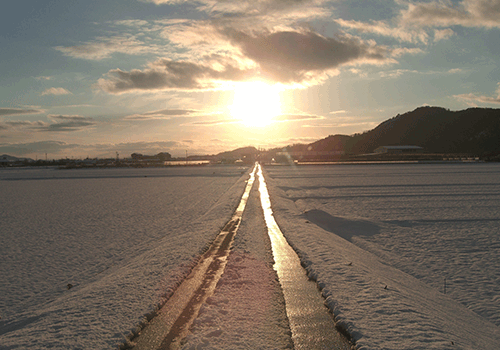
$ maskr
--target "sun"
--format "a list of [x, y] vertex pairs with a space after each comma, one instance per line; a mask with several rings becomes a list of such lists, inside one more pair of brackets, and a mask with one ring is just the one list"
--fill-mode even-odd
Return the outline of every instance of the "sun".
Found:
[[263, 127], [272, 123], [273, 118], [281, 114], [281, 107], [279, 89], [275, 86], [270, 85], [264, 82], [251, 82], [239, 83], [235, 88], [233, 104], [229, 107], [231, 114], [235, 119], [239, 120], [245, 125], [251, 127]]

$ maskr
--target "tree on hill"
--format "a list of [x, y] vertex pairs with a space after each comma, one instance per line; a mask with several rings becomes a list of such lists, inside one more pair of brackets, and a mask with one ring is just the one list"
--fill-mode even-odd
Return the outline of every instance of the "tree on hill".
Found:
[[347, 154], [364, 154], [371, 153], [377, 148], [383, 146], [412, 145], [423, 147], [425, 151], [432, 153], [462, 153], [480, 155], [500, 152], [500, 109], [472, 108], [460, 111], [452, 111], [439, 107], [421, 107], [409, 112], [396, 116], [383, 122], [375, 128], [369, 131], [351, 136], [343, 135], [333, 135], [308, 145], [311, 149], [319, 151], [343, 151]]

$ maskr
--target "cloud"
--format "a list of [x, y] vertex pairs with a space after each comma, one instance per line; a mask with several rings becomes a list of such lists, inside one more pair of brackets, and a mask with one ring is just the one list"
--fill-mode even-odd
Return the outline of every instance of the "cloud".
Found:
[[439, 41], [448, 39], [452, 36], [456, 34], [455, 33], [452, 29], [446, 28], [447, 29], [438, 30], [434, 30], [434, 42], [438, 42]]
[[167, 4], [171, 4], [178, 3], [188, 2], [188, 0], [137, 0], [144, 3], [153, 3], [157, 5]]
[[71, 92], [61, 87], [57, 88], [52, 87], [45, 90], [41, 93], [42, 96], [47, 95], [65, 95], [72, 94]]
[[281, 115], [273, 118], [273, 120], [281, 122], [297, 121], [310, 120], [314, 120], [323, 119], [325, 118], [321, 116], [302, 114], [299, 114], [295, 115]]
[[[272, 122], [289, 122], [294, 121], [313, 120], [324, 119], [324, 117], [314, 115], [302, 114], [298, 114], [294, 115], [284, 114], [285, 115], [280, 115], [272, 118]], [[185, 125], [205, 126], [209, 126], [225, 124], [232, 124], [242, 122], [238, 119], [230, 118], [228, 119], [209, 120], [201, 121], [195, 121]]]
[[36, 109], [15, 108], [0, 108], [0, 116], [6, 116], [21, 115], [36, 114], [40, 114], [45, 112], [44, 110]]
[[[84, 158], [88, 156], [93, 157], [97, 156], [100, 158], [115, 158], [118, 151], [120, 158], [130, 157], [132, 153], [140, 153], [150, 155], [158, 154], [160, 152], [168, 152], [174, 156], [184, 157], [187, 149], [190, 155], [195, 154], [206, 154], [208, 150], [220, 152], [229, 148], [225, 141], [221, 141], [223, 144], [212, 145], [205, 142], [201, 143], [192, 140], [174, 141], [167, 140], [159, 141], [146, 141], [132, 142], [83, 144], [69, 143], [53, 140], [46, 140], [45, 141], [18, 143], [0, 143], [0, 154], [4, 153], [16, 156], [26, 156], [34, 159], [36, 156], [44, 153], [48, 154], [49, 159], [57, 159], [72, 156], [76, 158]], [[240, 145], [235, 144], [230, 146], [238, 147]]]
[[[396, 21], [392, 25], [386, 21], [376, 21], [364, 22], [352, 20], [336, 19], [334, 21], [344, 28], [356, 30], [361, 33], [370, 33], [382, 36], [391, 37], [403, 42], [428, 44], [429, 38], [429, 34], [420, 27], [448, 27], [457, 25], [471, 27], [500, 28], [500, 0], [463, 0], [459, 2], [452, 2], [448, 0], [440, 0], [442, 1], [412, 2], [398, 1], [402, 4], [407, 4], [407, 8], [402, 10]], [[456, 33], [451, 28], [434, 31], [434, 42], [448, 39]]]
[[76, 115], [49, 115], [48, 117], [54, 122], [37, 130], [44, 131], [52, 131], [56, 132], [67, 131], [76, 131], [96, 124], [93, 118], [80, 116]]
[[120, 35], [122, 36], [104, 37], [98, 37], [93, 41], [87, 42], [81, 45], [67, 47], [59, 46], [54, 48], [65, 55], [75, 58], [91, 60], [100, 60], [111, 57], [112, 53], [119, 53], [131, 55], [139, 55], [151, 52], [156, 52], [157, 48], [151, 45], [147, 45], [132, 35]]
[[395, 48], [390, 51], [391, 57], [400, 57], [404, 55], [412, 55], [421, 54], [425, 52], [422, 49], [418, 48]]
[[398, 69], [378, 72], [378, 76], [382, 78], [396, 78], [401, 76], [405, 74], [428, 75], [434, 76], [439, 75], [454, 74], [463, 72], [463, 70], [459, 68], [454, 69], [449, 69], [444, 71], [440, 71], [432, 70], [424, 71], [404, 69]]
[[[257, 1], [253, 0], [236, 0], [228, 1], [206, 0], [138, 0], [145, 3], [153, 3], [157, 5], [189, 3], [196, 6], [199, 11], [221, 16], [228, 15], [243, 17], [254, 16], [262, 14], [267, 14], [274, 15], [277, 11], [283, 16], [290, 15], [302, 18], [310, 10], [321, 13], [327, 12], [327, 9], [321, 9], [319, 5], [325, 3], [325, 0], [261, 0]], [[293, 11], [299, 9], [303, 11]]]
[[297, 137], [295, 138], [284, 139], [279, 143], [286, 145], [301, 143], [305, 143], [308, 144], [313, 142], [318, 141], [318, 138], [312, 137]]
[[243, 81], [259, 77], [274, 82], [289, 84], [318, 84], [329, 76], [337, 74], [337, 68], [344, 65], [365, 64], [383, 64], [391, 61], [386, 56], [386, 48], [366, 44], [359, 39], [345, 37], [331, 38], [325, 37], [311, 31], [302, 32], [288, 31], [270, 33], [266, 32], [251, 35], [234, 29], [225, 27], [217, 29], [219, 36], [233, 47], [231, 52], [225, 55], [214, 54], [204, 57], [203, 63], [162, 59], [152, 63], [144, 70], [135, 69], [130, 71], [115, 69], [109, 71], [106, 77], [98, 80], [97, 87], [109, 93], [118, 94], [128, 92], [174, 90], [202, 90], [215, 89], [227, 82]]
[[318, 124], [314, 124], [302, 125], [302, 127], [307, 128], [340, 128], [357, 127], [361, 126], [365, 127], [372, 128], [378, 125], [378, 123], [376, 122], [354, 122], [352, 123], [340, 123]]
[[166, 110], [161, 110], [148, 112], [140, 114], [136, 114], [124, 117], [125, 120], [143, 120], [164, 119], [168, 119], [172, 117], [186, 116], [197, 112], [196, 110], [180, 109], [164, 109]]
[[19, 143], [8, 143], [0, 144], [0, 153], [4, 154], [2, 153], [18, 156], [22, 156], [35, 153], [58, 153], [74, 149], [80, 146], [79, 145], [73, 144], [68, 144], [64, 142], [56, 141], [37, 141], [39, 142]]
[[356, 38], [343, 37], [331, 38], [323, 36], [311, 31], [302, 32], [288, 31], [250, 35], [227, 27], [222, 32], [235, 46], [239, 47], [243, 55], [259, 65], [262, 75], [275, 82], [288, 83], [309, 83], [316, 84], [324, 80], [327, 76], [335, 74], [335, 69], [343, 65], [366, 64], [381, 64], [387, 62], [385, 48], [367, 44]]
[[445, 27], [457, 25], [468, 27], [485, 27], [487, 28], [500, 27], [500, 0], [464, 0], [455, 5], [449, 1], [435, 1], [423, 3], [409, 4], [407, 10], [402, 11], [401, 16], [401, 23], [417, 25], [427, 27]]
[[218, 69], [205, 65], [187, 61], [174, 61], [165, 59], [161, 59], [153, 63], [149, 69], [142, 70], [134, 69], [129, 72], [118, 69], [110, 70], [107, 75], [107, 78], [99, 78], [97, 86], [108, 93], [119, 94], [127, 92], [173, 90], [202, 90], [215, 89], [217, 86], [217, 82], [230, 81], [240, 81], [252, 77], [254, 72], [250, 70], [241, 69], [221, 60]]
[[42, 128], [47, 127], [48, 124], [42, 121], [25, 121], [20, 120], [16, 121], [6, 121], [5, 124], [6, 124], [10, 127], [17, 128], [31, 128], [33, 129], [38, 128]]
[[498, 87], [496, 91], [497, 95], [496, 97], [483, 96], [474, 94], [472, 93], [466, 94], [454, 95], [455, 98], [463, 101], [467, 103], [472, 106], [476, 106], [476, 103], [485, 104], [500, 104], [500, 83], [498, 83]]
[[335, 22], [345, 28], [357, 30], [358, 32], [365, 33], [370, 33], [382, 36], [391, 37], [403, 42], [416, 43], [420, 42], [423, 43], [427, 43], [429, 37], [427, 33], [421, 30], [415, 29], [411, 29], [400, 26], [401, 27], [392, 27], [387, 23], [383, 21], [359, 22], [361, 21], [350, 20], [336, 19]]
[[226, 124], [230, 124], [239, 123], [240, 121], [241, 120], [231, 119], [221, 119], [217, 120], [203, 121], [198, 121], [190, 123], [189, 124], [189, 125], [200, 126], [209, 126]]
[[49, 76], [38, 76], [40, 77], [35, 77], [36, 80], [52, 80], [53, 77]]
[[337, 111], [332, 111], [328, 113], [334, 115], [340, 114], [344, 114], [348, 112], [344, 110], [335, 110]]
[[20, 120], [14, 121], [6, 121], [4, 124], [11, 128], [31, 129], [31, 130], [43, 132], [68, 132], [81, 130], [81, 129], [96, 125], [96, 123], [93, 118], [74, 115], [48, 115], [48, 119], [52, 122], [48, 123], [43, 121], [24, 121]]

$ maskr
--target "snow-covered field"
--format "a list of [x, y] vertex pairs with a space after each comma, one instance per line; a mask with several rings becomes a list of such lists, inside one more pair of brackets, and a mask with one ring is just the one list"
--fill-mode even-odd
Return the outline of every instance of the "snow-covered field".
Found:
[[[360, 349], [499, 349], [500, 332], [500, 164], [465, 164], [401, 165], [284, 166], [266, 166], [264, 170], [276, 219], [287, 239], [299, 253], [313, 278], [317, 279], [338, 321], [352, 333]], [[249, 169], [236, 167], [202, 167], [198, 168], [63, 170], [41, 169], [0, 169], [2, 196], [0, 203], [0, 349], [103, 349], [116, 348], [139, 323], [164, 300], [230, 218], [242, 195]], [[184, 349], [278, 349], [290, 347], [289, 331], [284, 317], [283, 300], [277, 290], [258, 194], [255, 186], [251, 193], [226, 269], [214, 294], [201, 309]]]
[[0, 169], [2, 195], [0, 205], [1, 240], [0, 253], [0, 349], [28, 348], [33, 349], [114, 349], [162, 300], [190, 268], [200, 254], [216, 236], [232, 214], [239, 202], [247, 179], [246, 168], [232, 167], [195, 167], [197, 168], [60, 170], [46, 169]]
[[330, 306], [341, 323], [351, 331], [360, 349], [499, 349], [500, 339], [500, 164], [420, 164], [416, 165], [355, 165], [331, 166], [265, 167], [265, 173], [277, 221], [288, 240], [300, 254], [312, 276], [317, 279]]

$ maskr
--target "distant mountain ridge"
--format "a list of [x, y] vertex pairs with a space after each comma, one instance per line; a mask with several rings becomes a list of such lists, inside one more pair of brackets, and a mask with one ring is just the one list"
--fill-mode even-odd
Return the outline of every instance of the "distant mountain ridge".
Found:
[[0, 155], [0, 161], [10, 162], [27, 161], [32, 161], [32, 159], [30, 158], [24, 158], [26, 157], [21, 158], [13, 156], [8, 155], [6, 154], [2, 154], [4, 155]]
[[308, 145], [307, 148], [312, 151], [325, 152], [343, 151], [347, 154], [364, 154], [371, 153], [377, 148], [381, 146], [412, 145], [423, 147], [426, 152], [433, 153], [459, 153], [480, 155], [500, 152], [500, 109], [478, 108], [471, 108], [459, 111], [452, 111], [439, 107], [419, 107], [413, 111], [397, 116], [383, 122], [375, 128], [369, 131], [351, 136], [343, 135], [332, 135]]

